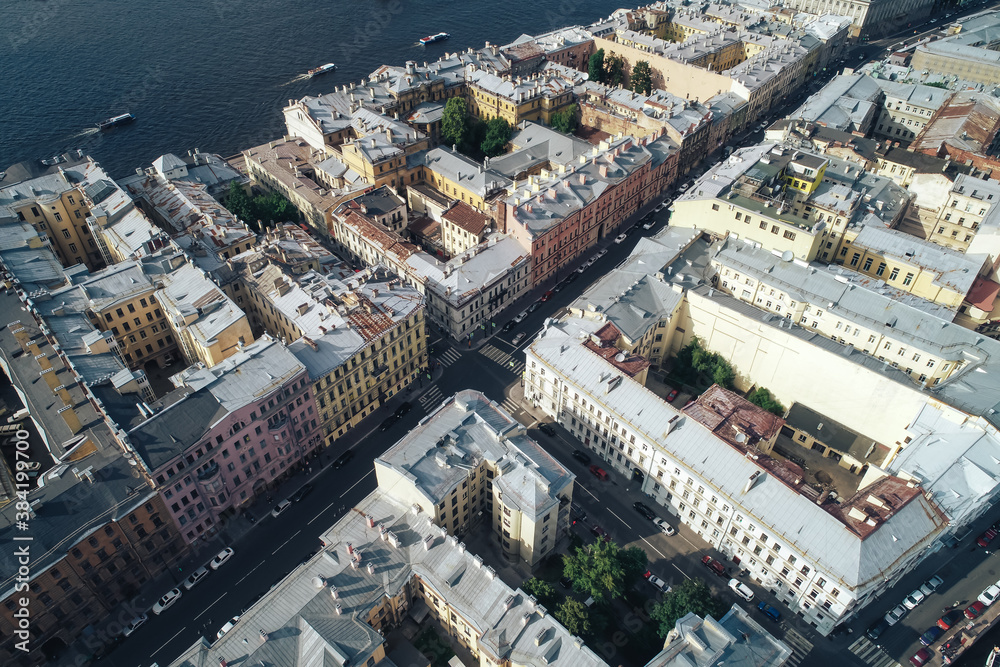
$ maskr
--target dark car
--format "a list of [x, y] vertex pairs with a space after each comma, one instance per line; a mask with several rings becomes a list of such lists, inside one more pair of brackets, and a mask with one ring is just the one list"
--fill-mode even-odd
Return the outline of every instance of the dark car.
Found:
[[549, 300], [553, 295], [553, 290], [549, 290], [544, 293], [540, 299], [540, 301], [544, 302]]
[[506, 332], [511, 330], [515, 327], [517, 323], [513, 320], [509, 320], [502, 328], [502, 331]]
[[528, 313], [533, 312], [537, 310], [537, 309], [541, 307], [541, 302], [535, 301], [537, 302], [532, 303], [527, 309]]
[[381, 423], [379, 428], [380, 432], [384, 432], [390, 429], [398, 421], [398, 417], [395, 415], [390, 415]]
[[311, 492], [314, 488], [312, 484], [307, 483], [289, 497], [292, 502], [299, 502]]
[[410, 402], [404, 402], [397, 408], [394, 414], [397, 418], [401, 418], [407, 414], [411, 410], [412, 406]]
[[875, 641], [884, 633], [884, 631], [890, 627], [888, 622], [881, 616], [877, 621], [866, 630], [865, 634], [870, 640]]
[[562, 587], [569, 590], [572, 586], [572, 580], [567, 577], [562, 577], [559, 582]]
[[538, 425], [539, 430], [541, 431], [546, 435], [551, 437], [556, 435], [555, 429], [548, 423], [542, 423]]
[[775, 608], [771, 606], [765, 602], [761, 601], [758, 605], [758, 609], [767, 616], [771, 619], [776, 622], [780, 621], [780, 612]]
[[635, 510], [647, 519], [651, 521], [656, 518], [655, 513], [647, 506], [641, 502], [634, 502], [633, 506]]
[[944, 632], [939, 626], [930, 626], [920, 637], [920, 642], [925, 646], [929, 646], [935, 642]]
[[602, 538], [609, 539], [607, 534], [605, 530], [595, 523], [589, 530], [597, 537]]
[[965, 617], [971, 620], [977, 618], [983, 611], [987, 607], [984, 603], [980, 601], [976, 601], [964, 610]]
[[702, 558], [702, 563], [719, 576], [727, 576], [726, 569], [723, 563], [714, 559], [710, 556], [707, 555]]
[[942, 616], [937, 622], [937, 626], [944, 630], [948, 630], [963, 619], [963, 612], [957, 609], [953, 609]]
[[591, 459], [588, 454], [578, 450], [574, 450], [571, 455], [580, 462], [586, 465], [590, 465]]
[[354, 454], [353, 450], [347, 450], [336, 459], [332, 464], [334, 469], [340, 469], [345, 465], [353, 458]]
[[570, 283], [576, 280], [579, 276], [580, 275], [576, 272], [572, 272], [566, 277], [565, 281], [566, 283]]

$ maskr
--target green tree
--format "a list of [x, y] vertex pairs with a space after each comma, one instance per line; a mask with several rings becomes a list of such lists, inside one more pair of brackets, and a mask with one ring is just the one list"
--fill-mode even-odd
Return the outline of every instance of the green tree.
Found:
[[623, 81], [625, 72], [624, 65], [625, 65], [624, 58], [620, 55], [612, 53], [604, 57], [604, 76], [603, 83], [613, 87], [620, 85]]
[[272, 221], [277, 222], [296, 222], [300, 216], [298, 211], [287, 198], [276, 191], [255, 196], [253, 201], [256, 218], [266, 224]]
[[712, 372], [712, 378], [713, 382], [726, 389], [732, 389], [734, 386], [735, 373], [731, 366], [725, 361], [720, 359], [715, 365]]
[[717, 620], [725, 611], [725, 605], [713, 597], [706, 583], [700, 577], [685, 580], [670, 592], [664, 595], [663, 600], [654, 607], [650, 616], [659, 623], [659, 635], [664, 638], [675, 627], [676, 621], [691, 612], [703, 617], [710, 615]]
[[512, 129], [508, 122], [501, 117], [496, 117], [489, 120], [486, 127], [485, 137], [480, 145], [481, 150], [486, 156], [493, 157], [501, 155], [510, 139]]
[[631, 76], [631, 87], [634, 92], [649, 95], [652, 89], [652, 74], [650, 66], [647, 61], [639, 61], [633, 68]]
[[230, 183], [229, 191], [222, 202], [232, 214], [241, 220], [256, 225], [256, 218], [254, 215], [252, 202], [245, 189], [234, 181]]
[[556, 610], [554, 614], [557, 620], [573, 635], [581, 636], [579, 635], [589, 634], [591, 627], [589, 616], [588, 609], [584, 604], [573, 598], [566, 598]]
[[576, 118], [577, 106], [573, 104], [564, 109], [553, 114], [551, 118], [551, 127], [556, 130], [570, 135], [576, 128]]
[[604, 79], [604, 49], [600, 49], [590, 56], [588, 64], [588, 76], [589, 80], [599, 83], [602, 83]]
[[544, 606], [549, 607], [551, 603], [555, 601], [557, 593], [552, 584], [536, 577], [532, 577], [523, 583], [520, 587], [527, 593], [533, 596]]
[[748, 400], [752, 403], [776, 415], [781, 416], [785, 415], [785, 407], [779, 402], [773, 398], [769, 391], [766, 388], [760, 387], [747, 396]]
[[645, 569], [647, 564], [647, 557], [644, 551], [637, 547], [620, 548], [616, 543], [601, 540], [585, 547], [576, 549], [575, 553], [568, 555], [564, 558], [564, 575], [573, 581], [574, 590], [588, 594], [598, 600], [607, 598], [614, 599], [622, 596], [635, 582]]
[[453, 145], [462, 145], [468, 130], [469, 115], [467, 104], [463, 97], [457, 97], [448, 98], [442, 117], [442, 137], [449, 143]]
[[695, 337], [690, 343], [679, 351], [674, 360], [673, 372], [684, 382], [694, 383], [705, 377], [727, 389], [733, 388], [736, 375], [735, 371], [726, 359], [719, 355], [702, 348], [699, 338]]

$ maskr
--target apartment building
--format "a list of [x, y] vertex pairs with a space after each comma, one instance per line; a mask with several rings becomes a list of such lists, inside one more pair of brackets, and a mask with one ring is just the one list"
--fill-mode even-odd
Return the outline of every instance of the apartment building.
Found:
[[462, 155], [454, 148], [439, 147], [428, 151], [423, 159], [422, 179], [428, 184], [451, 199], [463, 202], [483, 213], [491, 213], [494, 199], [506, 188], [511, 187], [511, 180], [501, 174]]
[[868, 173], [858, 164], [830, 156], [823, 156], [777, 144], [766, 144], [738, 151], [711, 169], [688, 191], [674, 200], [673, 225], [701, 228], [720, 238], [730, 234], [757, 242], [767, 249], [791, 253], [792, 257], [805, 261], [850, 262], [848, 241], [870, 229], [894, 227], [904, 214], [909, 201], [907, 192], [891, 181]]
[[524, 77], [501, 76], [494, 72], [481, 70], [471, 65], [466, 77], [466, 95], [468, 99], [470, 113], [481, 120], [487, 121], [493, 118], [504, 118], [512, 127], [524, 121], [539, 121], [549, 124], [552, 116], [573, 103], [573, 86], [585, 79], [580, 71], [552, 63], [545, 66]]
[[[577, 637], [572, 636], [538, 601], [521, 590], [510, 588], [485, 561], [435, 522], [437, 516], [395, 497], [392, 488], [379, 488], [319, 536], [323, 549], [244, 613], [239, 624], [215, 643], [196, 642], [169, 665], [216, 663], [238, 653], [251, 661], [307, 667], [312, 660], [301, 652], [302, 640], [340, 661], [382, 667], [397, 664], [386, 659], [395, 649], [390, 631], [409, 617], [420, 624], [430, 619], [482, 667], [527, 667], [543, 663], [553, 667], [606, 667], [606, 663]], [[282, 630], [296, 628], [294, 635]]]
[[1000, 15], [995, 11], [990, 12], [981, 12], [956, 20], [957, 28], [949, 30], [949, 34], [945, 37], [920, 43], [914, 49], [910, 65], [915, 70], [923, 70], [947, 76], [954, 76], [971, 82], [993, 86], [1000, 77], [1000, 59], [995, 51], [989, 48], [993, 38], [993, 33], [1000, 20]]
[[[879, 120], [892, 113], [886, 109], [886, 92], [877, 80], [869, 76], [860, 74], [840, 74], [835, 76], [822, 88], [811, 96], [789, 115], [790, 119], [818, 124], [830, 128], [865, 136], [870, 134], [878, 128]], [[882, 134], [886, 136], [886, 128], [895, 126], [886, 126], [886, 121], [882, 119]]]
[[[715, 406], [724, 396], [679, 411], [591, 348], [593, 335], [605, 324], [569, 317], [558, 323], [550, 323], [527, 349], [525, 396], [570, 431], [582, 444], [629, 478], [642, 481], [642, 489], [737, 564], [749, 570], [752, 579], [775, 594], [824, 635], [894, 583], [925, 557], [947, 522], [934, 503], [924, 498], [919, 485], [888, 475], [834, 504], [803, 483], [801, 469], [765, 454], [768, 440], [779, 431], [781, 420], [734, 397], [723, 406]], [[739, 411], [727, 405], [736, 401]]]
[[492, 218], [485, 215], [464, 202], [457, 202], [441, 215], [440, 223], [442, 242], [446, 253], [451, 257], [458, 255], [485, 242], [493, 224]]
[[908, 142], [915, 138], [953, 94], [947, 90], [932, 86], [918, 84], [900, 83], [883, 79], [874, 79], [885, 95], [882, 110], [872, 127], [877, 138], [886, 138]]
[[448, 399], [415, 428], [374, 462], [379, 488], [388, 489], [394, 498], [405, 504], [415, 504], [450, 535], [463, 535], [480, 524], [487, 524], [498, 549], [510, 562], [523, 562], [533, 569], [569, 530], [574, 475], [526, 435], [524, 427], [479, 391], [465, 390]]
[[658, 136], [651, 135], [641, 139], [618, 135], [593, 147], [590, 155], [581, 155], [576, 162], [553, 171], [542, 170], [539, 176], [529, 176], [528, 181], [510, 189], [506, 198], [498, 202], [496, 217], [503, 230], [517, 240], [532, 255], [531, 286], [537, 286], [555, 277], [559, 271], [571, 264], [603, 238], [616, 235], [624, 221], [647, 203], [661, 196], [676, 175], [677, 146], [661, 132]]
[[[30, 572], [25, 581], [14, 559], [8, 559], [0, 574], [0, 599], [3, 603], [0, 612], [0, 661], [11, 667], [23, 667], [49, 664], [77, 641], [81, 650], [91, 654], [105, 647], [132, 617], [121, 605], [136, 597], [142, 585], [174, 569], [188, 551], [160, 498], [146, 483], [131, 476], [129, 462], [117, 451], [107, 450], [76, 461], [72, 467], [65, 465], [43, 474], [45, 483], [28, 494], [32, 544], [30, 562], [20, 564]], [[11, 502], [0, 511], [8, 520], [0, 533], [9, 545], [25, 533], [16, 530], [15, 514], [24, 514], [24, 509]], [[23, 640], [14, 631], [25, 628], [13, 614], [24, 606], [17, 601], [28, 594], [32, 600], [25, 652], [17, 647]]]
[[265, 335], [211, 368], [201, 363], [190, 367], [173, 379], [178, 388], [149, 406], [150, 416], [127, 432], [126, 444], [147, 469], [171, 517], [189, 545], [215, 536], [223, 519], [293, 473], [302, 462], [322, 446], [320, 418], [307, 370], [284, 345]]
[[28, 223], [48, 237], [53, 252], [63, 266], [84, 265], [90, 270], [96, 270], [106, 265], [86, 220], [95, 206], [119, 216], [131, 207], [130, 200], [120, 192], [98, 163], [88, 156], [74, 153], [61, 156], [51, 165], [39, 165], [33, 162], [15, 165], [2, 172], [4, 177], [0, 182], [0, 214]]
[[789, 0], [783, 4], [785, 8], [816, 14], [832, 14], [850, 17], [852, 21], [851, 38], [867, 38], [880, 36], [906, 24], [918, 23], [929, 14], [934, 3], [928, 0]]
[[707, 659], [719, 664], [748, 663], [764, 667], [778, 667], [787, 663], [792, 654], [792, 649], [785, 643], [776, 639], [751, 617], [749, 612], [735, 604], [717, 621], [709, 615], [702, 618], [691, 612], [678, 619], [661, 652], [648, 663], [646, 667], [683, 667]]

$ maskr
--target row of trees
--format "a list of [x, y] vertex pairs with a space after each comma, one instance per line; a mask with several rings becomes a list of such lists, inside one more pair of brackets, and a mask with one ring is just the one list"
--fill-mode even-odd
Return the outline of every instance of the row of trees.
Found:
[[[731, 364], [719, 354], [706, 350], [698, 337], [694, 337], [691, 342], [679, 351], [674, 360], [673, 374], [684, 383], [696, 385], [708, 382], [717, 384], [727, 389], [733, 389], [736, 374]], [[785, 407], [775, 399], [765, 387], [758, 387], [746, 397], [750, 402], [780, 417], [785, 414]]]
[[[606, 54], [602, 48], [590, 56], [588, 64], [588, 75], [590, 80], [613, 87], [620, 85], [625, 81], [625, 61], [622, 56], [614, 53]], [[649, 95], [652, 89], [652, 71], [647, 61], [638, 61], [633, 68], [629, 80], [630, 89], [635, 92]]]
[[[647, 554], [639, 547], [620, 548], [617, 544], [600, 540], [593, 544], [582, 547], [563, 557], [563, 575], [571, 581], [574, 592], [593, 598], [594, 602], [589, 606], [572, 597], [567, 597], [555, 608], [554, 615], [572, 635], [592, 636], [600, 632], [607, 622], [610, 602], [621, 597], [636, 584], [647, 568]], [[664, 638], [674, 627], [677, 620], [691, 611], [702, 616], [711, 615], [718, 620], [725, 611], [724, 605], [712, 596], [709, 588], [701, 578], [685, 580], [653, 607], [649, 617], [657, 623], [659, 635]], [[558, 597], [555, 587], [549, 582], [536, 578], [531, 578], [522, 584], [522, 589], [548, 608], [556, 604]]]
[[442, 118], [442, 137], [447, 144], [457, 146], [460, 151], [478, 160], [484, 156], [493, 157], [502, 154], [509, 140], [513, 129], [505, 119], [499, 117], [493, 118], [484, 123], [471, 116], [465, 98], [453, 97], [447, 101]]
[[260, 227], [265, 227], [271, 222], [297, 222], [300, 216], [298, 210], [283, 195], [276, 193], [266, 193], [250, 196], [245, 189], [232, 181], [229, 191], [221, 203], [235, 216], [245, 222], [258, 233], [262, 231]]

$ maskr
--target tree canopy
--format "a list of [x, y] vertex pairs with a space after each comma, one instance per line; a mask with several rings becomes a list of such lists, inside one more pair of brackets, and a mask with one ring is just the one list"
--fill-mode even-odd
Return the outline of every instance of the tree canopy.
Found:
[[690, 343], [680, 350], [675, 358], [674, 371], [682, 380], [693, 384], [703, 376], [707, 376], [713, 382], [727, 389], [732, 389], [735, 378], [735, 373], [728, 361], [721, 356], [703, 348], [699, 339], [695, 336]]
[[779, 402], [773, 398], [769, 391], [763, 387], [759, 387], [746, 397], [752, 403], [776, 415], [781, 416], [785, 415], [785, 407]]
[[551, 603], [555, 601], [557, 593], [553, 585], [547, 581], [533, 577], [522, 583], [521, 588], [530, 595], [534, 596], [543, 606], [549, 607]]
[[480, 145], [480, 148], [484, 154], [490, 157], [494, 157], [502, 154], [511, 136], [512, 128], [504, 118], [496, 117], [489, 120], [486, 126], [485, 137]]
[[456, 96], [448, 99], [443, 112], [441, 133], [443, 138], [452, 145], [462, 145], [468, 130], [469, 116], [467, 104], [464, 98]]
[[677, 620], [691, 612], [703, 617], [709, 615], [718, 620], [725, 611], [725, 605], [711, 595], [710, 590], [702, 578], [686, 579], [672, 590], [664, 595], [663, 600], [654, 607], [651, 613], [653, 619], [659, 622], [659, 633], [661, 637], [666, 637], [669, 632], [674, 629]]
[[555, 611], [554, 614], [557, 620], [573, 635], [581, 636], [590, 633], [591, 627], [588, 608], [584, 604], [573, 598], [567, 597]]
[[604, 57], [604, 76], [603, 83], [612, 87], [616, 87], [623, 83], [625, 72], [625, 62], [623, 56], [612, 53]]
[[603, 82], [604, 74], [604, 49], [599, 49], [590, 56], [588, 63], [588, 72], [589, 80], [600, 83]]
[[572, 104], [564, 109], [551, 115], [551, 127], [556, 130], [570, 135], [576, 128], [576, 120], [577, 104]]
[[564, 575], [573, 581], [573, 589], [581, 593], [586, 593], [598, 600], [607, 598], [614, 599], [622, 596], [630, 588], [646, 569], [647, 557], [644, 551], [637, 547], [620, 548], [616, 543], [600, 540], [585, 547], [580, 547], [573, 553], [564, 557]]
[[266, 226], [271, 222], [297, 222], [300, 218], [300, 212], [282, 195], [275, 192], [262, 193], [252, 197], [248, 195], [245, 189], [233, 181], [229, 190], [222, 203], [235, 216], [249, 225], [256, 231], [261, 232], [260, 225]]
[[652, 74], [650, 66], [647, 61], [639, 61], [633, 68], [630, 81], [632, 90], [638, 93], [649, 95], [652, 89]]

